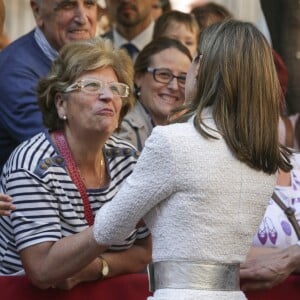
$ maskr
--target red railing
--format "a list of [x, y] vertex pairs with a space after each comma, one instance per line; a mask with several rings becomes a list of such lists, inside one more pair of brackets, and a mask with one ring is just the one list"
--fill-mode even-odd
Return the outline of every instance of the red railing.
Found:
[[[95, 299], [96, 300], [144, 300], [151, 295], [148, 291], [148, 282], [147, 275], [143, 273], [136, 274], [124, 275], [98, 282], [83, 283], [75, 287], [69, 291], [63, 291], [55, 289], [40, 290], [32, 285], [25, 276], [14, 277], [4, 276], [0, 276], [0, 299], [5, 300], [80, 300], [84, 299], [89, 300]], [[255, 292], [247, 292], [246, 295], [249, 300], [300, 300], [300, 276], [290, 276], [286, 281], [270, 290]]]
[[121, 276], [97, 282], [82, 283], [69, 291], [65, 291], [54, 289], [40, 290], [32, 285], [25, 276], [16, 276], [12, 277], [6, 276], [0, 276], [0, 299], [3, 300], [83, 300], [93, 300], [91, 299], [100, 300], [145, 300], [150, 294], [148, 291], [148, 280], [146, 274], [141, 273], [139, 274], [133, 274]]
[[300, 298], [300, 276], [296, 275], [293, 275], [288, 278], [282, 283], [269, 290], [259, 291], [254, 292], [254, 291], [245, 293], [248, 299], [249, 300], [299, 300]]

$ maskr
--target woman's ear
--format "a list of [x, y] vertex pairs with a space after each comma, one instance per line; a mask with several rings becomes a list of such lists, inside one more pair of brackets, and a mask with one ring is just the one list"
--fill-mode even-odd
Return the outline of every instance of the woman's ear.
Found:
[[66, 103], [65, 99], [62, 97], [64, 97], [61, 93], [57, 93], [55, 96], [55, 100], [54, 100], [57, 111], [57, 113], [60, 119], [66, 119], [67, 114]]

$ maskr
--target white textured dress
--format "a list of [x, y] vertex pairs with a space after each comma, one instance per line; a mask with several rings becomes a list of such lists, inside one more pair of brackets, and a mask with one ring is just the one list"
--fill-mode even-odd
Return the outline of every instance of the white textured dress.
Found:
[[[239, 161], [233, 156], [222, 138], [216, 140], [203, 138], [195, 129], [191, 121], [187, 123], [156, 127], [146, 142], [145, 146], [132, 174], [126, 181], [116, 196], [111, 202], [104, 205], [95, 218], [94, 233], [96, 241], [100, 244], [114, 244], [125, 239], [142, 217], [152, 234], [153, 242], [153, 262], [176, 260], [185, 261], [233, 263], [243, 261], [249, 249], [254, 235], [260, 223], [269, 199], [275, 185], [275, 177], [252, 169]], [[172, 300], [176, 299], [185, 300], [205, 299], [214, 300], [235, 300], [246, 299], [243, 293], [239, 291], [214, 291], [183, 289], [158, 289], [150, 299], [161, 300]], [[215, 128], [213, 118], [209, 114], [204, 121], [211, 127]]]

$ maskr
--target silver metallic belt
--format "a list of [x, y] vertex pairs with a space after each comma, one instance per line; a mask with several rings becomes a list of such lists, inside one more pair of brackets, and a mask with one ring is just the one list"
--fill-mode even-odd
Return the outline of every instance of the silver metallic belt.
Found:
[[239, 263], [230, 264], [226, 264], [206, 262], [171, 261], [162, 261], [151, 264], [148, 266], [149, 290], [153, 292], [158, 289], [170, 288], [173, 289], [193, 289], [219, 291], [240, 291], [239, 276]]

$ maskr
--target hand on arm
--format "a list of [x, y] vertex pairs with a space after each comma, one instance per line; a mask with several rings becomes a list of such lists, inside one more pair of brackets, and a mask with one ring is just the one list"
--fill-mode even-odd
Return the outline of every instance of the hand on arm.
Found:
[[6, 216], [10, 215], [10, 212], [16, 208], [15, 205], [12, 204], [12, 199], [8, 195], [0, 194], [0, 216]]
[[[123, 274], [134, 273], [142, 271], [151, 260], [151, 238], [149, 235], [148, 237], [140, 240], [136, 240], [135, 244], [129, 249], [124, 251], [116, 252], [104, 252], [101, 256], [107, 263], [109, 267], [109, 272], [106, 278], [113, 277]], [[57, 283], [53, 286], [60, 289], [68, 290], [72, 288], [76, 285], [82, 282], [92, 281], [97, 280], [103, 279], [101, 273], [103, 267], [101, 258], [97, 257], [96, 259], [91, 262], [88, 266], [84, 268], [79, 272], [68, 278], [67, 279]]]
[[283, 281], [292, 273], [300, 269], [300, 247], [296, 244], [285, 249], [259, 248], [252, 247], [249, 253], [247, 260], [241, 265], [240, 274], [242, 290], [255, 290], [272, 288]]
[[47, 242], [38, 244], [24, 249], [20, 253], [23, 265], [26, 273], [34, 284], [40, 288], [45, 289], [51, 287], [68, 290], [81, 282], [97, 280], [101, 278], [102, 263], [98, 256], [103, 252], [102, 256], [107, 262], [109, 266], [109, 273], [107, 277], [113, 277], [117, 275], [141, 271], [151, 261], [151, 236], [137, 241], [129, 250], [118, 252], [109, 252], [103, 253], [107, 247], [98, 245], [93, 238], [91, 227], [82, 232], [62, 239], [55, 242]]
[[98, 280], [102, 278], [101, 272], [102, 268], [102, 264], [101, 259], [97, 257], [96, 259], [95, 259], [89, 264], [80, 271], [75, 274], [72, 276], [62, 281], [58, 282], [51, 287], [53, 287], [64, 290], [69, 290], [71, 289], [78, 284], [82, 282], [86, 282]]
[[[129, 249], [124, 251], [118, 252], [106, 252], [101, 255], [106, 261], [109, 266], [109, 273], [107, 277], [112, 277], [123, 274], [129, 273], [133, 273], [138, 272], [145, 268], [147, 264], [151, 261], [151, 237], [149, 237], [136, 241], [134, 245]], [[87, 266], [72, 276], [64, 280], [53, 285], [53, 287], [65, 290], [69, 290], [79, 283], [84, 282], [97, 280], [102, 279], [101, 271], [103, 266], [101, 258], [97, 257]]]
[[109, 273], [107, 277], [112, 277], [123, 274], [140, 272], [144, 269], [151, 260], [152, 254], [152, 244], [151, 235], [143, 239], [136, 240], [132, 247], [127, 250], [119, 252], [106, 252], [101, 255], [106, 261], [109, 266]]
[[[68, 280], [70, 285], [83, 281], [90, 276], [91, 278], [95, 279], [96, 269], [97, 267], [98, 276], [101, 265], [96, 265], [95, 258], [105, 251], [107, 247], [98, 245], [93, 238], [92, 228], [91, 227], [81, 232], [61, 239], [55, 242], [48, 242], [40, 243], [24, 249], [20, 252], [22, 263], [26, 272], [33, 284], [43, 289], [58, 285], [62, 285], [64, 281]], [[77, 277], [72, 279], [75, 273]], [[82, 281], [79, 277], [82, 276]]]

